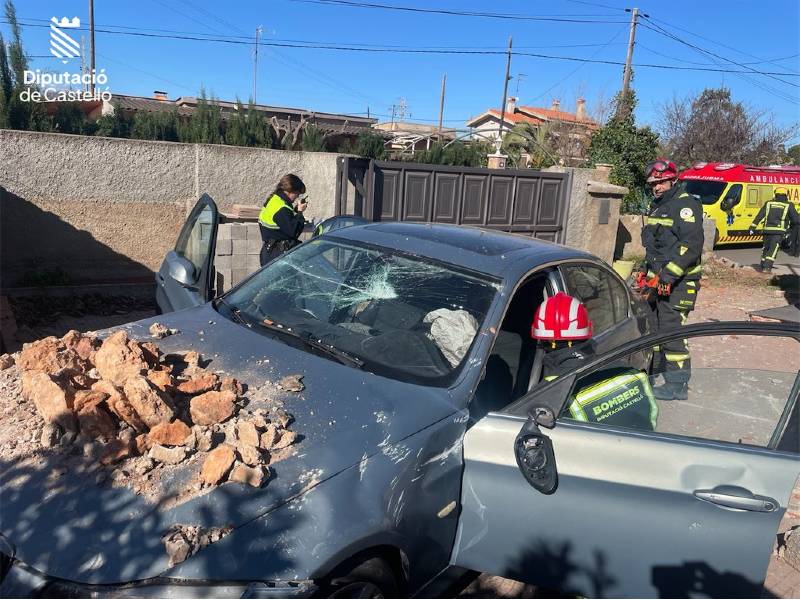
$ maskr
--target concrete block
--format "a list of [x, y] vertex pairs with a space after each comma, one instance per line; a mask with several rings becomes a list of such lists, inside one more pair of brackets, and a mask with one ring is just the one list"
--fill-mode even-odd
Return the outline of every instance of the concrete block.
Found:
[[246, 267], [249, 272], [253, 272], [261, 267], [260, 263], [260, 259], [259, 255], [247, 255], [246, 260]]
[[251, 255], [259, 255], [262, 247], [263, 247], [263, 240], [259, 237], [258, 239], [248, 238], [246, 246], [246, 254]]
[[232, 255], [245, 255], [247, 252], [247, 239], [232, 239]]
[[246, 233], [247, 240], [252, 239], [261, 239], [260, 228], [259, 224], [254, 222], [245, 223]]
[[232, 255], [227, 255], [225, 256], [217, 256], [214, 261], [215, 267], [218, 271], [223, 271], [232, 269]]
[[221, 240], [231, 240], [231, 225], [233, 224], [227, 223], [222, 223], [224, 224], [219, 224], [218, 228], [217, 237], [218, 242]]
[[216, 256], [227, 256], [231, 255], [232, 251], [232, 239], [218, 239], [217, 241], [215, 253], [216, 253]]
[[246, 235], [246, 229], [245, 224], [241, 223], [230, 223], [231, 239], [234, 240], [245, 240], [247, 236]]
[[232, 269], [232, 285], [236, 285], [248, 276], [250, 275], [250, 271], [249, 273], [247, 269]]
[[235, 254], [230, 257], [231, 259], [231, 269], [245, 269], [247, 264], [247, 255], [243, 254]]

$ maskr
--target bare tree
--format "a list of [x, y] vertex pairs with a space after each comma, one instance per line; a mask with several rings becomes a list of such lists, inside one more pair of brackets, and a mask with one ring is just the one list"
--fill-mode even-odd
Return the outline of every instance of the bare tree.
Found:
[[786, 127], [778, 126], [770, 113], [750, 107], [732, 100], [730, 90], [723, 88], [705, 90], [697, 96], [680, 99], [676, 97], [661, 106], [661, 120], [658, 126], [664, 153], [680, 165], [686, 167], [698, 161], [744, 163], [749, 164], [770, 164], [783, 161], [785, 157], [784, 145], [797, 132], [797, 125]]

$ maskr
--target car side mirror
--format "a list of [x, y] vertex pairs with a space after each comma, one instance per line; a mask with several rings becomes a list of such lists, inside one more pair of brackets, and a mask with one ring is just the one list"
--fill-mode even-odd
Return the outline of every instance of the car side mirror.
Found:
[[179, 255], [173, 250], [167, 254], [166, 259], [169, 276], [180, 284], [185, 287], [192, 287], [197, 279], [194, 265], [187, 259]]
[[558, 477], [556, 463], [551, 439], [542, 433], [537, 423], [537, 418], [532, 414], [521, 429], [515, 440], [514, 447], [515, 455], [518, 466], [523, 475], [530, 485], [543, 494], [551, 494], [556, 490], [558, 483]]

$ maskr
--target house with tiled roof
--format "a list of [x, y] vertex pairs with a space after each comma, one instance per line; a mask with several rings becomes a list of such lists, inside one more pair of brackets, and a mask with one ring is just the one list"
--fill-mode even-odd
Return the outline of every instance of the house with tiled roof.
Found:
[[510, 97], [507, 102], [505, 114], [501, 116], [501, 110], [492, 108], [487, 110], [467, 121], [466, 125], [471, 131], [471, 140], [496, 142], [501, 134], [501, 120], [503, 137], [518, 124], [527, 123], [536, 129], [546, 124], [559, 135], [566, 136], [574, 143], [560, 145], [571, 149], [561, 157], [565, 164], [580, 164], [585, 158], [585, 151], [592, 133], [600, 126], [586, 114], [586, 101], [582, 98], [577, 99], [575, 113], [561, 110], [559, 99], [553, 100], [550, 108], [521, 105], [517, 104], [518, 98]]

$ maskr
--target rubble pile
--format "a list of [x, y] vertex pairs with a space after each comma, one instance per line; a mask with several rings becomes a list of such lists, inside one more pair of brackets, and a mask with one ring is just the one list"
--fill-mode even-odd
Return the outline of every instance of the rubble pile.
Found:
[[[135, 480], [147, 480], [152, 470], [187, 464], [196, 465], [192, 489], [196, 491], [230, 481], [261, 487], [270, 477], [269, 464], [297, 440], [297, 433], [288, 428], [293, 418], [280, 408], [246, 410], [243, 386], [235, 379], [201, 367], [201, 357], [195, 350], [164, 355], [155, 343], [135, 341], [122, 329], [103, 340], [71, 330], [62, 338], [49, 337], [23, 346], [18, 355], [0, 357], [4, 392], [3, 397], [4, 421], [27, 436], [31, 430], [36, 434], [7, 444], [19, 458], [50, 448], [72, 455], [81, 454], [107, 469], [113, 482], [131, 486], [137, 493], [146, 494], [145, 486]], [[178, 333], [160, 326], [150, 333], [157, 338]]]

